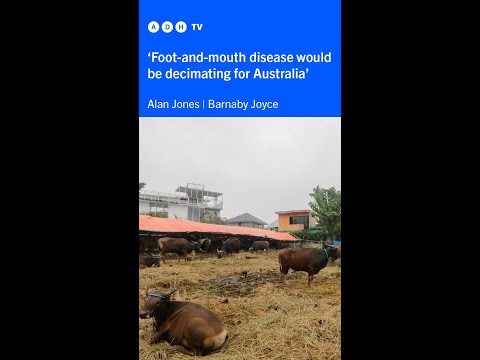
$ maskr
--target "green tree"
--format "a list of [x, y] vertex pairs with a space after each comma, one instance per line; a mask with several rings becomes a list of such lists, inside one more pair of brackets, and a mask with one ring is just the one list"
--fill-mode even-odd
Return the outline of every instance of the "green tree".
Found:
[[146, 184], [146, 183], [139, 182], [139, 193], [140, 191]]
[[333, 187], [326, 189], [320, 188], [317, 186], [310, 195], [314, 199], [309, 204], [312, 211], [312, 216], [316, 218], [319, 227], [325, 230], [327, 236], [330, 240], [334, 240], [341, 232], [341, 191], [337, 190]]
[[326, 240], [326, 233], [323, 228], [320, 229], [315, 231], [307, 230], [295, 230], [289, 231], [287, 232], [298, 238], [304, 240], [322, 241]]
[[227, 223], [217, 215], [213, 213], [205, 212], [201, 215], [200, 220], [200, 222], [204, 223], [217, 224], [224, 225]]

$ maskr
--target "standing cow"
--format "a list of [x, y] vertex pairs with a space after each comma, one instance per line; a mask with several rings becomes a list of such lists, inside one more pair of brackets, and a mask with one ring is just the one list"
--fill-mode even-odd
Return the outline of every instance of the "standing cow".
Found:
[[165, 256], [166, 253], [175, 253], [179, 255], [178, 263], [183, 256], [187, 262], [187, 254], [192, 252], [194, 250], [203, 252], [198, 242], [191, 242], [183, 238], [179, 238], [163, 237], [158, 240], [162, 260], [166, 265]]
[[256, 254], [258, 251], [259, 250], [264, 251], [265, 249], [268, 254], [269, 250], [269, 242], [267, 241], [255, 241], [252, 246], [252, 251], [255, 251]]
[[143, 310], [139, 311], [139, 317], [143, 319], [148, 318], [154, 318], [156, 332], [151, 343], [157, 343], [164, 340], [174, 346], [175, 350], [187, 355], [198, 355], [202, 356], [214, 352], [218, 352], [225, 348], [229, 341], [229, 334], [227, 328], [218, 317], [209, 310], [196, 303], [184, 301], [172, 301], [170, 298], [174, 290], [167, 294], [147, 293], [145, 305]]
[[210, 252], [211, 242], [212, 241], [208, 238], [206, 238], [198, 240], [198, 242], [203, 250], [203, 251], [207, 253]]
[[158, 237], [150, 236], [139, 236], [139, 252], [148, 253], [155, 253], [159, 251], [158, 244]]
[[223, 257], [226, 254], [230, 254], [234, 252], [238, 253], [240, 251], [241, 247], [241, 243], [239, 239], [235, 238], [230, 238], [223, 242], [223, 245], [221, 250], [217, 249], [217, 253], [219, 258]]
[[290, 268], [296, 271], [303, 271], [308, 273], [308, 286], [310, 286], [313, 276], [326, 266], [330, 257], [335, 259], [340, 257], [337, 248], [326, 247], [325, 249], [309, 248], [286, 248], [279, 251], [278, 256], [280, 267], [280, 274], [283, 282]]

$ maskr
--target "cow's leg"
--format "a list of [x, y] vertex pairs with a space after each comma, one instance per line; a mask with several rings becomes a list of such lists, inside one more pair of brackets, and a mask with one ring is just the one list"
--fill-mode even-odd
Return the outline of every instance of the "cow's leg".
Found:
[[309, 287], [312, 281], [313, 281], [313, 277], [316, 273], [315, 270], [309, 269], [311, 270], [306, 271], [308, 272], [308, 285]]
[[151, 344], [155, 344], [161, 342], [165, 333], [165, 331], [160, 331], [155, 333], [151, 341]]
[[169, 341], [169, 340], [166, 336], [168, 332], [171, 328], [170, 323], [164, 323], [161, 325], [155, 321], [156, 332], [155, 333], [152, 339], [152, 344], [158, 343], [159, 342], [163, 340]]
[[[171, 331], [171, 328], [168, 324], [166, 327], [164, 323], [158, 330], [155, 334], [152, 339], [151, 344], [155, 344], [160, 342], [163, 340], [169, 342], [173, 341], [173, 339], [171, 340], [166, 337], [165, 336], [170, 329]], [[192, 355], [190, 356], [198, 355], [202, 355], [202, 353], [198, 351], [194, 352], [191, 351], [180, 345], [172, 345], [172, 349], [180, 352], [186, 355]]]
[[180, 345], [174, 345], [176, 346], [172, 346], [172, 350], [173, 349], [186, 355], [194, 356], [197, 355], [202, 356], [202, 353], [198, 351], [194, 352], [191, 351]]
[[282, 265], [280, 265], [280, 270], [281, 282], [285, 282], [286, 275], [288, 274], [289, 268], [290, 267], [282, 267]]
[[161, 260], [163, 260], [164, 264], [166, 264], [165, 253], [162, 252], [161, 255]]

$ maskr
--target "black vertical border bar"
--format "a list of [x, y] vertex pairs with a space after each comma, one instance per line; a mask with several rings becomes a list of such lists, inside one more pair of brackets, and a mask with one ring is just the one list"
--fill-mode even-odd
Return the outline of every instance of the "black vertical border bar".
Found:
[[363, 95], [360, 89], [358, 72], [360, 65], [356, 62], [360, 59], [355, 49], [362, 49], [361, 37], [362, 29], [354, 27], [360, 23], [355, 19], [359, 6], [353, 1], [342, 0], [341, 5], [341, 131], [341, 150], [342, 218], [342, 256], [346, 258], [342, 262], [341, 297], [341, 352], [343, 360], [350, 360], [359, 358], [362, 352], [358, 345], [363, 341], [361, 326], [356, 323], [358, 317], [356, 313], [360, 307], [354, 306], [359, 299], [358, 288], [355, 283], [361, 280], [361, 268], [357, 268], [359, 262], [356, 261], [359, 247], [357, 246], [359, 230], [359, 224], [358, 217], [363, 218], [362, 213], [355, 213], [359, 206], [354, 203], [358, 200], [356, 192], [361, 188], [363, 172], [356, 173], [354, 169], [359, 167], [357, 162], [361, 157], [357, 154], [362, 152], [357, 147], [362, 142], [357, 139], [363, 135], [362, 126], [367, 120], [359, 115], [361, 112], [358, 99]]
[[100, 358], [123, 359], [139, 359], [138, 310], [139, 271], [138, 266], [138, 195], [137, 184], [139, 176], [139, 6], [140, 0], [124, 4], [110, 4], [112, 12], [100, 43], [105, 43], [102, 51], [107, 57], [102, 61], [101, 84], [105, 83], [107, 87], [94, 90], [104, 95], [104, 103], [96, 118], [99, 127], [92, 125], [92, 131], [99, 131], [104, 141], [104, 146], [99, 153], [102, 158], [97, 160], [98, 172], [92, 171], [91, 177], [99, 183], [97, 196], [103, 204], [92, 220], [100, 223], [90, 255], [85, 264], [94, 268], [91, 275], [92, 279], [86, 282], [91, 287], [97, 321], [92, 324], [96, 338], [103, 339], [92, 356]]
[[[44, 4], [23, 6], [21, 10], [28, 14], [10, 30], [16, 33], [21, 28], [32, 30], [27, 37], [14, 38], [21, 50], [8, 52], [14, 60], [25, 67], [9, 68], [7, 72], [19, 77], [7, 92], [13, 93], [18, 102], [6, 102], [5, 107], [19, 113], [17, 117], [7, 117], [5, 123], [18, 123], [18, 130], [5, 132], [5, 138], [13, 140], [6, 157], [17, 156], [16, 163], [23, 169], [8, 172], [15, 183], [8, 191], [14, 195], [18, 209], [5, 208], [17, 218], [18, 223], [7, 225], [16, 232], [4, 242], [14, 244], [14, 251], [3, 251], [15, 263], [4, 275], [10, 279], [12, 271], [17, 273], [12, 299], [15, 303], [8, 312], [15, 316], [19, 331], [12, 331], [20, 346], [14, 347], [18, 357], [36, 358], [45, 354], [47, 358], [64, 358], [138, 359], [138, 290], [139, 282], [137, 258], [139, 139], [138, 129], [139, 113], [139, 1], [125, 3], [102, 2], [90, 7], [71, 3], [52, 8]], [[25, 270], [13, 271], [24, 266]]]
[[[407, 303], [395, 304], [402, 296], [399, 279], [406, 279], [406, 266], [395, 269], [395, 257], [402, 256], [405, 237], [400, 236], [406, 217], [398, 211], [404, 199], [400, 195], [407, 183], [398, 186], [391, 181], [401, 179], [400, 156], [394, 154], [394, 148], [400, 144], [395, 142], [401, 123], [395, 119], [404, 107], [396, 102], [400, 98], [403, 102], [409, 95], [396, 93], [392, 88], [399, 87], [398, 69], [393, 62], [399, 52], [395, 40], [387, 30], [396, 24], [390, 16], [397, 11], [390, 8], [362, 2], [342, 0], [342, 115], [342, 128], [341, 132], [342, 150], [342, 254], [345, 258], [342, 262], [341, 304], [342, 359], [347, 360], [365, 357], [369, 359], [383, 359], [393, 353], [398, 356], [402, 352], [412, 350], [400, 344], [399, 323], [409, 318], [398, 316]], [[403, 272], [400, 276], [395, 276], [393, 269]]]

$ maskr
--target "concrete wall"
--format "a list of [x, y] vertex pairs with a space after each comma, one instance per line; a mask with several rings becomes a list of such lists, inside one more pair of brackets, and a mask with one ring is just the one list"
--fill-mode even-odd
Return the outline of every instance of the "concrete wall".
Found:
[[169, 204], [168, 218], [175, 218], [175, 214], [178, 219], [181, 219], [188, 220], [188, 208], [189, 207], [180, 205], [174, 204]]
[[146, 201], [139, 200], [139, 214], [145, 214], [149, 212], [150, 212], [150, 208], [149, 203], [150, 202]]

